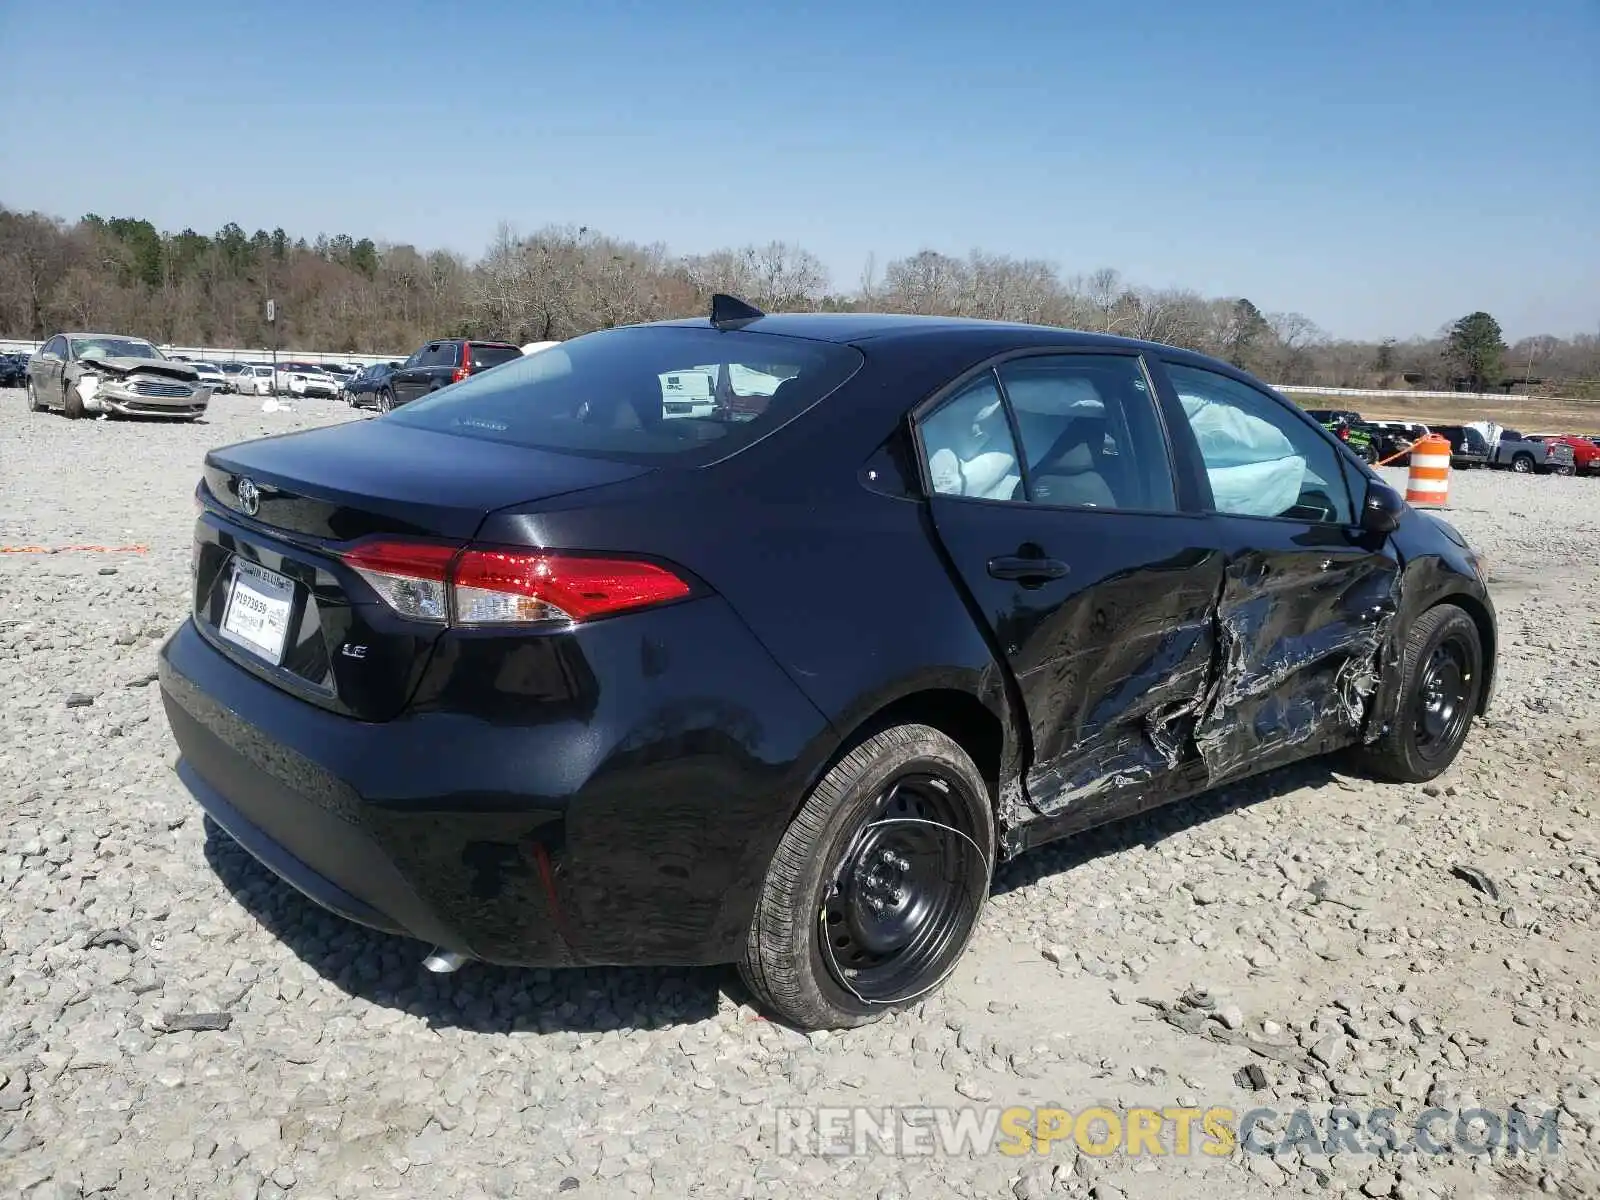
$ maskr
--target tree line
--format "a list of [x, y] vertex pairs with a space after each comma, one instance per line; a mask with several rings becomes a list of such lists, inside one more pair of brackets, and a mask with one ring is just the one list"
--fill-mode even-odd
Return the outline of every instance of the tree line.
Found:
[[343, 235], [293, 239], [281, 228], [248, 232], [233, 222], [212, 234], [162, 232], [146, 219], [87, 214], [76, 222], [0, 207], [0, 335], [39, 339], [66, 327], [133, 333], [163, 344], [268, 347], [274, 336], [265, 319], [265, 299], [276, 299], [282, 344], [348, 353], [398, 353], [443, 336], [490, 337], [518, 342], [559, 339], [626, 323], [703, 313], [712, 291], [732, 292], [769, 311], [804, 309], [892, 311], [1027, 321], [1121, 334], [1190, 348], [1222, 357], [1275, 383], [1329, 386], [1488, 390], [1526, 383], [1536, 390], [1600, 396], [1600, 334], [1529, 337], [1508, 346], [1491, 314], [1474, 311], [1430, 337], [1360, 341], [1333, 338], [1301, 312], [1264, 310], [1246, 297], [1205, 297], [1192, 290], [1142, 287], [1111, 267], [1070, 275], [1046, 260], [973, 252], [962, 258], [928, 250], [866, 268], [854, 289], [837, 290], [816, 255], [783, 241], [682, 256], [662, 245], [625, 241], [583, 226], [549, 227], [524, 236], [504, 225], [479, 258]]

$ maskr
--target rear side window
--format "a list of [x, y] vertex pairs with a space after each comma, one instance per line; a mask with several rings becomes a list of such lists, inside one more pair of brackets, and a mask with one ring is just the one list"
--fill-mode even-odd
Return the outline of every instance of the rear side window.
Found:
[[998, 374], [1013, 411], [1028, 467], [1026, 478], [1032, 502], [1051, 505], [1149, 511], [1175, 511], [1176, 504], [1166, 443], [1140, 360], [1131, 356], [1061, 354], [1012, 360], [1000, 366]]
[[922, 420], [920, 429], [934, 493], [994, 500], [1025, 500], [1016, 446], [994, 374], [988, 371], [942, 403], [937, 410]]
[[1011, 360], [969, 382], [919, 422], [932, 490], [940, 494], [1064, 507], [1173, 512], [1176, 507], [1166, 443], [1140, 360], [1131, 356], [1052, 354]]
[[[400, 408], [379, 419], [460, 436], [635, 462], [695, 466], [715, 461], [739, 450], [787, 423], [846, 382], [862, 365], [861, 353], [848, 346], [746, 331], [724, 332], [696, 326], [646, 326], [607, 330], [573, 339], [534, 355], [520, 357]], [[671, 376], [701, 377], [711, 403], [684, 405], [667, 380]]]
[[486, 370], [523, 356], [518, 347], [490, 345], [471, 343], [471, 361], [473, 369], [479, 371]]

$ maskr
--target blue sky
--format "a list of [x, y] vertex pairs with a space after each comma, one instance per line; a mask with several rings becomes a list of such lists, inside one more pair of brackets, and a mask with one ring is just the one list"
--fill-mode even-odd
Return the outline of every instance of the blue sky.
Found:
[[841, 288], [853, 289], [865, 265], [926, 248], [1042, 256], [1073, 272], [1113, 265], [1138, 282], [1250, 297], [1264, 310], [1298, 309], [1338, 336], [1424, 335], [1473, 308], [1497, 314], [1509, 334], [1595, 332], [1600, 320], [1600, 2], [1552, 0], [1522, 7], [1495, 0], [1357, 0], [1336, 4], [924, 0], [920, 3], [494, 2], [460, 6], [354, 0], [247, 5], [154, 0], [144, 5], [3, 0], [0, 27], [8, 67], [0, 81], [0, 203], [58, 214], [144, 215], [165, 229], [282, 226], [297, 236], [340, 232], [478, 254], [503, 219], [523, 231], [569, 221], [688, 252], [781, 237], [821, 255]]

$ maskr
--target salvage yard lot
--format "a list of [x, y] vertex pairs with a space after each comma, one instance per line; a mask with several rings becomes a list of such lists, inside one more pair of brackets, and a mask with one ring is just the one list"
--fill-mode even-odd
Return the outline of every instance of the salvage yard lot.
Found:
[[[1447, 775], [1427, 787], [1378, 786], [1330, 764], [1305, 765], [1024, 857], [1001, 872], [981, 933], [944, 990], [912, 1011], [848, 1033], [804, 1037], [753, 1016], [731, 970], [515, 971], [472, 966], [453, 976], [426, 976], [417, 944], [360, 929], [318, 911], [204, 823], [168, 766], [173, 748], [151, 679], [157, 645], [186, 616], [193, 488], [206, 447], [358, 416], [337, 403], [309, 400], [269, 415], [254, 400], [222, 395], [194, 426], [30, 416], [19, 390], [0, 391], [0, 545], [32, 551], [0, 554], [0, 1196], [580, 1196], [1244, 1196], [1341, 1186], [1375, 1196], [1492, 1196], [1600, 1194], [1600, 512], [1600, 480], [1472, 472], [1454, 477], [1450, 518], [1488, 555], [1502, 627], [1498, 705]], [[1355, 1108], [1563, 1106], [1560, 1156], [1550, 1159], [1295, 1154], [1093, 1159], [1060, 1142], [1049, 1155], [924, 1157], [779, 1155], [778, 1110], [799, 1105], [1170, 1106], [1295, 1109], [1339, 1096]], [[1164, 1022], [1144, 998], [1171, 1004], [1203, 990], [1232, 1025], [1294, 1050], [1300, 1069]], [[1239, 1071], [1253, 1062], [1264, 1072], [1251, 1091]]]

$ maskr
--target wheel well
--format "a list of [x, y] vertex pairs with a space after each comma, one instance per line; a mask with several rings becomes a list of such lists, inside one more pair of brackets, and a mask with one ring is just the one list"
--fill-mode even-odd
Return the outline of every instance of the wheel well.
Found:
[[936, 689], [912, 693], [902, 697], [876, 712], [853, 731], [843, 744], [846, 749], [882, 729], [900, 724], [919, 723], [938, 729], [956, 741], [971, 758], [993, 793], [997, 794], [1003, 752], [1004, 734], [1000, 719], [971, 694], [951, 689]]
[[1485, 671], [1486, 677], [1479, 695], [1477, 715], [1483, 715], [1493, 684], [1497, 663], [1497, 647], [1494, 623], [1484, 605], [1474, 597], [1464, 593], [1458, 593], [1441, 598], [1431, 609], [1448, 604], [1462, 609], [1474, 622], [1477, 627], [1484, 651]]

